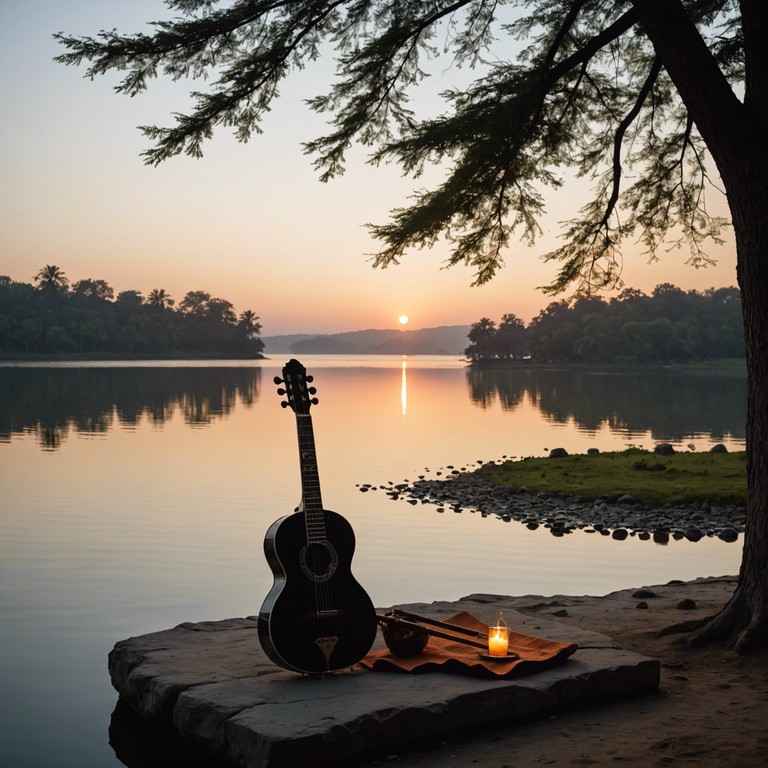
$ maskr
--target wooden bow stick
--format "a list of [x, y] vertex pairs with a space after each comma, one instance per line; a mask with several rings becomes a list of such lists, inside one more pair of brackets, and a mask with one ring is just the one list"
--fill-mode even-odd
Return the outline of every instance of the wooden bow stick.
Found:
[[[482, 649], [487, 651], [488, 647], [486, 634], [474, 630], [414, 614], [395, 608], [389, 615], [376, 615], [379, 623], [426, 634], [430, 636], [435, 636]], [[432, 625], [448, 631], [442, 631], [422, 626], [422, 623]], [[460, 633], [458, 636], [450, 633]], [[482, 641], [476, 639], [482, 637]]]

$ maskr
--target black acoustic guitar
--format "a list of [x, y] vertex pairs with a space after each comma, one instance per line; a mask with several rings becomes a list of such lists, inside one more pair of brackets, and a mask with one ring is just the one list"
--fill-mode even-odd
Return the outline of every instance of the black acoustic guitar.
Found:
[[313, 381], [301, 363], [292, 358], [283, 369], [283, 379], [275, 378], [275, 384], [285, 384], [277, 393], [288, 397], [281, 405], [293, 408], [297, 423], [302, 491], [301, 504], [294, 513], [281, 518], [271, 525], [265, 536], [264, 551], [274, 577], [274, 583], [259, 612], [258, 633], [264, 651], [274, 663], [289, 670], [310, 674], [322, 674], [351, 667], [364, 657], [373, 643], [377, 629], [376, 613], [370, 598], [351, 573], [351, 562], [355, 545], [354, 533], [348, 521], [337, 513], [324, 509], [322, 504], [310, 407], [318, 402], [315, 388], [306, 386]]

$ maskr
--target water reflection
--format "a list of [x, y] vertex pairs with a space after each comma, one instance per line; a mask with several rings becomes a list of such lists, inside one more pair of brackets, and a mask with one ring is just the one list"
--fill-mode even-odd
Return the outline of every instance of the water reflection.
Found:
[[0, 370], [0, 442], [8, 442], [13, 436], [29, 433], [36, 435], [39, 445], [46, 450], [56, 450], [71, 432], [93, 435], [105, 434], [117, 424], [132, 430], [145, 417], [154, 425], [161, 425], [179, 412], [188, 426], [200, 427], [227, 416], [239, 401], [246, 409], [258, 400], [261, 383], [261, 368], [196, 368], [134, 367], [130, 368], [9, 368]]
[[[705, 433], [715, 440], [745, 439], [745, 377], [739, 373], [727, 375], [708, 370], [705, 375], [687, 369], [663, 369], [604, 372], [560, 369], [448, 370], [415, 367], [411, 372], [417, 377], [408, 382], [408, 360], [400, 362], [399, 411], [407, 416], [410, 398], [417, 407], [423, 397], [435, 398], [437, 382], [458, 381], [452, 377], [465, 377], [471, 403], [483, 409], [498, 407], [509, 414], [524, 406], [541, 413], [550, 424], [563, 425], [571, 421], [583, 432], [594, 432], [603, 428], [630, 438], [650, 432], [655, 440], [679, 441]], [[143, 418], [158, 427], [179, 413], [190, 428], [204, 426], [229, 415], [238, 402], [248, 408], [260, 398], [261, 367], [183, 367], [149, 366], [145, 367], [0, 368], [0, 442], [9, 442], [13, 436], [32, 433], [43, 450], [55, 451], [70, 434], [103, 435], [117, 425], [124, 429], [135, 429]], [[329, 368], [324, 373], [330, 383], [340, 376], [359, 377], [363, 374], [348, 368], [336, 370]], [[372, 377], [392, 381], [385, 369], [366, 368], [365, 386], [370, 387]]]
[[746, 403], [746, 379], [740, 372], [719, 374], [709, 370], [706, 375], [684, 369], [640, 369], [630, 372], [603, 372], [572, 370], [468, 370], [466, 374], [471, 400], [482, 408], [491, 407], [498, 401], [503, 410], [514, 411], [526, 397], [550, 422], [564, 424], [572, 419], [581, 430], [596, 431], [606, 424], [612, 431], [641, 436], [649, 431], [656, 440], [679, 441], [696, 434], [707, 433], [714, 439], [745, 439]]
[[401, 411], [402, 415], [407, 415], [407, 377], [406, 379], [407, 364], [405, 359], [403, 359], [402, 364], [401, 387]]

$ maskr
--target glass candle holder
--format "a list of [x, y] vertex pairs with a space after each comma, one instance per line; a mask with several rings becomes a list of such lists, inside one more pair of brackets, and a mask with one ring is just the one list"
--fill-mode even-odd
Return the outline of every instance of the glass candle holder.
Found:
[[489, 656], [507, 656], [509, 644], [509, 628], [505, 625], [498, 625], [496, 626], [489, 626], [488, 641]]

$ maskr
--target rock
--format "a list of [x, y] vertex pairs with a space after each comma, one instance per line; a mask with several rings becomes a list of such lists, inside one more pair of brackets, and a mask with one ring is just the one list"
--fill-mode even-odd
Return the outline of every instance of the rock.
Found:
[[727, 448], [723, 443], [718, 443], [710, 448], [710, 453], [729, 453]]
[[549, 454], [549, 458], [559, 458], [566, 457], [569, 455], [565, 448], [559, 447], [561, 448], [556, 448], [551, 450]]
[[632, 598], [655, 598], [659, 596], [656, 593], [649, 589], [639, 589], [632, 593]]
[[675, 449], [671, 444], [667, 443], [658, 443], [654, 449], [654, 453], [660, 455], [664, 455], [666, 456], [675, 454]]
[[[491, 680], [442, 672], [414, 675], [356, 671], [344, 672], [320, 678], [294, 674], [278, 668], [267, 659], [258, 642], [256, 617], [184, 624], [172, 629], [119, 641], [109, 656], [109, 674], [120, 698], [157, 727], [231, 763], [252, 768], [286, 768], [301, 765], [322, 766], [360, 758], [374, 749], [393, 756], [405, 743], [450, 737], [459, 723], [469, 729], [546, 717], [565, 709], [588, 706], [592, 702], [642, 695], [659, 690], [660, 662], [625, 650], [607, 636], [537, 617], [538, 635], [578, 643], [580, 649], [564, 663], [531, 675]], [[531, 633], [527, 617], [511, 609], [502, 596], [485, 604], [470, 600], [443, 604], [436, 612], [448, 615], [465, 609], [490, 623], [504, 607], [504, 617], [517, 632]], [[424, 613], [422, 604], [404, 607]]]
[[641, 601], [637, 603], [636, 608], [639, 609], [648, 609], [648, 603], [644, 601]]
[[696, 602], [693, 599], [687, 598], [682, 600], [678, 603], [676, 607], [680, 610], [693, 610], [697, 608]]
[[561, 492], [556, 493], [542, 492], [533, 497], [525, 487], [497, 486], [483, 477], [470, 472], [463, 472], [446, 479], [440, 478], [404, 483], [388, 488], [381, 486], [393, 500], [409, 501], [416, 498], [422, 503], [474, 513], [479, 512], [482, 517], [494, 516], [529, 526], [546, 524], [548, 528], [564, 533], [587, 528], [609, 536], [612, 530], [623, 529], [630, 535], [646, 541], [652, 538], [656, 544], [667, 544], [671, 535], [677, 540], [686, 537], [697, 541], [705, 536], [735, 542], [745, 526], [745, 510], [734, 505], [722, 506], [709, 502], [674, 507], [668, 504], [650, 506], [625, 493], [616, 503], [608, 503], [605, 499], [591, 500]]
[[619, 540], [623, 540], [627, 538], [628, 534], [627, 530], [622, 528], [617, 528], [619, 529], [614, 530], [611, 535], [613, 539]]
[[597, 448], [593, 447], [587, 449], [587, 455], [596, 455], [600, 453], [599, 449]]

